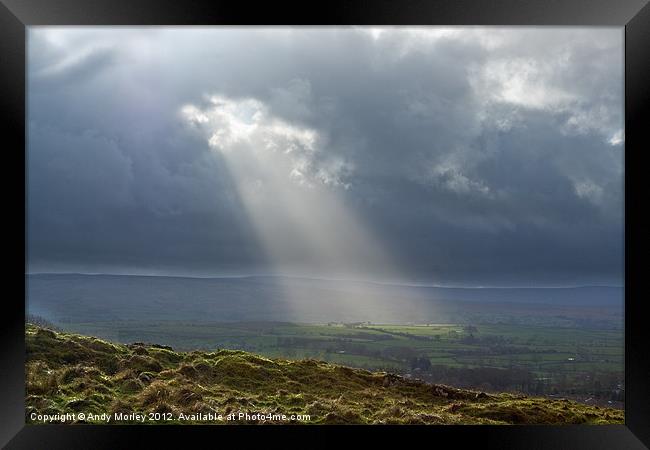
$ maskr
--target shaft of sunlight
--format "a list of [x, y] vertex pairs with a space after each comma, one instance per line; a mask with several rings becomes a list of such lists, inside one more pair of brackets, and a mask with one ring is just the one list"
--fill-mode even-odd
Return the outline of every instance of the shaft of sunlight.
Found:
[[[265, 103], [255, 99], [233, 99], [212, 95], [203, 106], [187, 105], [181, 110], [184, 119], [203, 134], [211, 148], [227, 167], [236, 185], [237, 192], [276, 274], [321, 277], [399, 279], [398, 267], [370, 231], [344, 202], [345, 192], [351, 187], [345, 180], [351, 167], [343, 161], [334, 158], [326, 151], [327, 139], [316, 130], [305, 126], [289, 123], [273, 115]], [[334, 313], [343, 321], [374, 321], [389, 320], [396, 307], [409, 308], [404, 299], [388, 298], [371, 289], [334, 289], [330, 287], [318, 293], [305, 291], [295, 280], [288, 278], [283, 280], [283, 288], [291, 308], [306, 319], [321, 317], [323, 312]], [[410, 305], [416, 315], [416, 305]]]

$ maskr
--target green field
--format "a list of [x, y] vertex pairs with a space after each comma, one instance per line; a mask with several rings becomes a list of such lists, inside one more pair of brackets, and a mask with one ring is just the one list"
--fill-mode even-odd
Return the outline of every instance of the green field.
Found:
[[451, 324], [392, 325], [384, 324], [302, 324], [265, 322], [247, 323], [187, 323], [171, 321], [146, 323], [134, 322], [66, 324], [65, 330], [96, 336], [122, 343], [140, 342], [165, 344], [179, 350], [204, 350], [227, 349], [245, 350], [267, 356], [295, 359], [313, 358], [353, 367], [374, 370], [388, 370], [423, 380], [493, 390], [523, 391], [538, 394], [574, 394], [585, 398], [594, 397], [620, 403], [623, 389], [623, 335], [620, 330], [576, 329], [561, 327], [541, 327], [514, 325], [486, 325], [470, 326]]

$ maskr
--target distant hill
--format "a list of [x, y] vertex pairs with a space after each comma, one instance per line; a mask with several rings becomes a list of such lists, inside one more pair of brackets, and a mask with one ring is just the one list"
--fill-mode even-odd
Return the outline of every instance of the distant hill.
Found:
[[529, 318], [562, 317], [572, 320], [571, 326], [589, 325], [622, 327], [623, 287], [525, 288], [455, 288], [281, 277], [188, 278], [180, 277], [113, 275], [34, 274], [26, 276], [28, 312], [56, 323], [80, 323], [125, 320], [254, 321], [260, 320], [323, 323], [332, 321], [341, 322], [406, 323], [410, 322], [461, 323], [500, 321], [530, 324]]
[[154, 418], [167, 420], [160, 423], [229, 423], [213, 419], [220, 413], [224, 419], [229, 414], [247, 413], [252, 416], [231, 423], [260, 423], [258, 414], [271, 418], [270, 422], [283, 423], [291, 420], [278, 420], [279, 415], [308, 415], [310, 419], [299, 423], [332, 424], [542, 424], [597, 424], [624, 423], [623, 411], [584, 405], [566, 400], [552, 400], [513, 394], [490, 394], [425, 383], [386, 373], [374, 373], [313, 360], [292, 361], [266, 358], [242, 351], [217, 350], [212, 352], [177, 352], [168, 347], [144, 343], [125, 345], [110, 343], [97, 338], [58, 332], [28, 323], [26, 329], [27, 371], [26, 419], [28, 423], [38, 423], [37, 416], [47, 414], [84, 413], [82, 421], [76, 415], [72, 422], [106, 423], [100, 414], [123, 414], [127, 423], [139, 423], [136, 417], [130, 418], [129, 413], [156, 414]]

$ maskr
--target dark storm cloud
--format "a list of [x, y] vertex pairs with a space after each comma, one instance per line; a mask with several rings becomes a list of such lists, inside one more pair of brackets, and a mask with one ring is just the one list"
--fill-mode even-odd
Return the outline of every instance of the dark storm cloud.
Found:
[[[405, 279], [470, 284], [622, 283], [623, 175], [622, 31], [610, 29], [479, 28], [449, 29], [178, 29], [34, 28], [29, 32], [28, 256], [31, 270], [125, 271], [209, 274], [266, 271], [271, 263], [241, 192], [256, 181], [250, 164], [251, 174], [236, 174], [207, 138], [221, 129], [231, 134], [217, 146], [224, 151], [238, 151], [238, 132], [252, 143], [291, 137], [299, 149], [282, 159], [298, 191], [314, 184], [334, 193], [380, 243], [399, 266]], [[205, 96], [217, 95], [236, 112], [226, 115]], [[190, 121], [181, 111], [191, 106]], [[264, 198], [267, 205], [282, 199]]]

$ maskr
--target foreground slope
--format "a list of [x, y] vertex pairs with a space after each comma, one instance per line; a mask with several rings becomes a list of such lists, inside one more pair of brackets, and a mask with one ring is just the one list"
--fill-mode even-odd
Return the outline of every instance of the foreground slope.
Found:
[[[91, 337], [59, 332], [28, 324], [26, 330], [27, 364], [26, 372], [27, 384], [26, 412], [27, 422], [40, 423], [32, 413], [52, 415], [66, 413], [103, 414], [164, 412], [168, 423], [223, 423], [206, 416], [229, 413], [307, 415], [310, 419], [301, 423], [514, 424], [547, 423], [554, 424], [577, 423], [597, 424], [623, 423], [623, 411], [588, 406], [565, 400], [553, 400], [510, 394], [489, 394], [424, 383], [385, 373], [374, 373], [313, 360], [292, 361], [277, 359], [272, 360], [242, 351], [220, 350], [212, 352], [175, 352], [169, 347], [136, 343], [127, 345], [110, 343]], [[80, 422], [103, 422], [98, 419], [87, 419]], [[180, 413], [187, 415], [180, 420]]]

